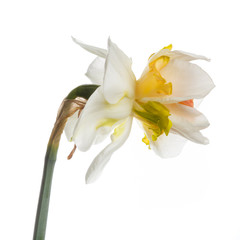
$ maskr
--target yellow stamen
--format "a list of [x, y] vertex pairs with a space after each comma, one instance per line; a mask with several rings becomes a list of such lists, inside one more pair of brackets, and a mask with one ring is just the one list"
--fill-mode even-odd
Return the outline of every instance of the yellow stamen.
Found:
[[145, 135], [142, 139], [142, 143], [143, 141], [148, 147], [149, 145], [149, 150], [150, 148], [150, 142], [146, 135], [145, 133]]
[[150, 135], [153, 141], [156, 141], [159, 136], [164, 133], [167, 137], [172, 126], [172, 123], [169, 118], [170, 114], [169, 110], [162, 104], [158, 102], [152, 101], [146, 102], [148, 103], [143, 103], [139, 101], [137, 101], [134, 106], [134, 116], [138, 119], [143, 123], [143, 127], [152, 135]]

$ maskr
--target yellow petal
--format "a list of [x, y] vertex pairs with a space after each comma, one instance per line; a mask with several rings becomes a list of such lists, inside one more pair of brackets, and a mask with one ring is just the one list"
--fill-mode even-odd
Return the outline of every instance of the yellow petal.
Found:
[[161, 49], [167, 49], [171, 51], [172, 49], [172, 44], [169, 44], [169, 45]]
[[136, 83], [135, 98], [140, 100], [141, 98], [150, 97], [159, 97], [167, 95], [170, 95], [172, 92], [172, 85], [171, 83], [167, 83], [165, 79], [161, 76], [160, 71], [162, 69], [167, 65], [170, 59], [170, 58], [166, 56], [162, 56], [157, 59], [149, 63], [149, 69]]

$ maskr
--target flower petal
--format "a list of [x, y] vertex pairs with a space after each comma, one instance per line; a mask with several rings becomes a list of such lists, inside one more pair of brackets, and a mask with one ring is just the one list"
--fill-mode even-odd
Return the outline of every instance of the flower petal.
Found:
[[215, 86], [209, 75], [197, 65], [186, 61], [176, 59], [169, 62], [167, 66], [163, 68], [160, 72], [163, 78], [172, 83], [172, 97], [174, 98], [179, 97], [177, 98], [199, 99], [205, 97]]
[[151, 55], [149, 59], [148, 64], [153, 61], [162, 56], [168, 56], [173, 55], [171, 50], [167, 48], [164, 48], [162, 49], [156, 53]]
[[135, 77], [131, 69], [131, 60], [118, 48], [116, 44], [114, 44], [109, 38], [108, 45], [108, 53], [105, 65], [105, 73], [103, 85], [103, 89], [105, 98], [109, 103], [114, 104], [118, 102], [122, 97], [126, 96], [130, 98], [134, 98], [135, 86]]
[[107, 54], [107, 50], [100, 48], [89, 45], [86, 44], [78, 40], [73, 37], [72, 38], [72, 39], [75, 43], [79, 45], [84, 49], [87, 51], [96, 55], [103, 58], [106, 58]]
[[181, 136], [173, 133], [169, 133], [167, 137], [165, 134], [160, 135], [156, 141], [152, 141], [150, 138], [150, 145], [152, 149], [153, 149], [156, 154], [163, 158], [170, 158], [178, 156], [181, 152], [187, 140]]
[[188, 121], [194, 127], [198, 130], [204, 129], [208, 127], [209, 125], [209, 123], [206, 117], [200, 112], [195, 108], [186, 105], [180, 104], [170, 104], [165, 106], [169, 109], [170, 113], [176, 117], [183, 119], [186, 121]]
[[104, 76], [104, 72], [105, 68], [104, 67], [105, 63], [105, 59], [100, 57], [97, 57], [89, 66], [86, 75], [94, 84], [102, 85]]
[[191, 53], [178, 50], [174, 50], [176, 51], [172, 51], [174, 55], [173, 58], [175, 59], [177, 58], [185, 61], [200, 60], [210, 61], [210, 59], [202, 55], [199, 55]]
[[185, 101], [193, 99], [191, 96], [185, 97], [177, 97], [170, 95], [165, 95], [167, 96], [159, 97], [147, 97], [141, 98], [141, 102], [155, 101], [163, 104], [171, 104]]
[[180, 104], [170, 104], [166, 107], [170, 110], [171, 116], [169, 117], [172, 122], [172, 126], [171, 131], [175, 133], [177, 133], [186, 138], [196, 143], [203, 144], [208, 144], [208, 139], [203, 136], [200, 132], [200, 130], [201, 130], [208, 127], [209, 126], [209, 122], [208, 121], [204, 115], [194, 108]]
[[64, 129], [66, 137], [67, 137], [68, 141], [71, 141], [71, 139], [73, 135], [74, 129], [78, 120], [79, 111], [75, 112], [71, 117], [69, 117], [67, 121]]
[[198, 60], [202, 60], [211, 61], [207, 57], [200, 55], [195, 54], [182, 51], [178, 50], [171, 51], [170, 49], [165, 48], [152, 55], [149, 59], [149, 63], [153, 61], [162, 56], [167, 56], [171, 58], [171, 60], [177, 59], [187, 61]]
[[92, 95], [87, 102], [86, 106], [81, 113], [80, 117], [75, 127], [72, 139], [81, 151], [87, 151], [95, 141], [100, 139], [97, 135], [104, 135], [109, 134], [113, 127], [118, 124], [127, 117], [131, 114], [133, 101], [127, 98], [124, 98], [116, 104], [113, 105], [108, 103], [104, 98], [103, 93], [102, 86], [100, 86]]
[[110, 159], [113, 153], [121, 147], [127, 139], [129, 135], [131, 129], [132, 121], [132, 117], [128, 117], [124, 123], [120, 125], [118, 130], [121, 134], [116, 133], [112, 135], [112, 142], [98, 154], [91, 164], [86, 174], [86, 175], [85, 179], [87, 184], [94, 182], [100, 175], [106, 165]]

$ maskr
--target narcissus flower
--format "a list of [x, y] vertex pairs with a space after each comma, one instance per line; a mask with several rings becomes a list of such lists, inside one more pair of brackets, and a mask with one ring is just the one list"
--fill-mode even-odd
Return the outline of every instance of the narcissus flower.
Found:
[[197, 65], [190, 61], [199, 59], [204, 60], [208, 60], [206, 57], [180, 51], [172, 51], [172, 46], [170, 45], [151, 55], [141, 77], [137, 80], [131, 68], [132, 60], [109, 39], [107, 50], [88, 45], [73, 39], [78, 44], [83, 48], [93, 54], [97, 55], [96, 59], [90, 64], [86, 74], [93, 83], [100, 85], [88, 100], [81, 114], [77, 112], [70, 117], [65, 127], [65, 132], [69, 141], [73, 141], [80, 151], [87, 151], [93, 144], [98, 143], [105, 139], [111, 133], [111, 143], [99, 153], [93, 161], [88, 170], [86, 176], [86, 182], [89, 183], [95, 181], [102, 171], [114, 152], [122, 146], [128, 137], [131, 129], [133, 117], [137, 119], [142, 125], [144, 132], [143, 142], [148, 145], [156, 154], [162, 157], [173, 157], [179, 154], [186, 140], [190, 140], [196, 143], [203, 144], [208, 144], [208, 139], [201, 134], [200, 130], [209, 126], [209, 123], [205, 116], [194, 107], [194, 99], [202, 99], [214, 88], [214, 84], [208, 74]]

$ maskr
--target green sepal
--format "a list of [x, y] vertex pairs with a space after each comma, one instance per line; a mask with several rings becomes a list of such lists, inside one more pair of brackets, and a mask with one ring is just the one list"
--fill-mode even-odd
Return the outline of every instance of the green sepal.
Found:
[[81, 85], [74, 89], [67, 95], [66, 99], [75, 99], [77, 97], [81, 97], [87, 100], [89, 99], [89, 98], [93, 93], [99, 86], [100, 85], [91, 84], [87, 84], [85, 85]]

